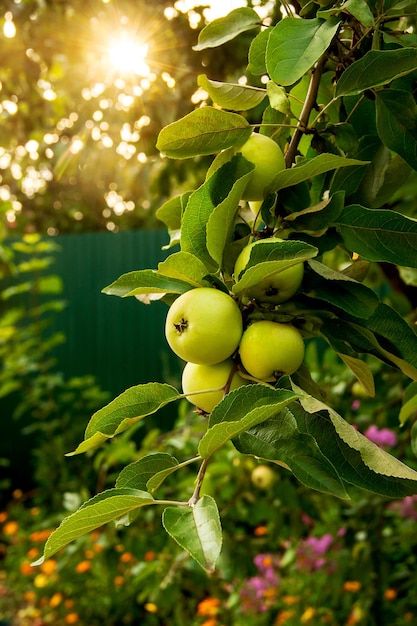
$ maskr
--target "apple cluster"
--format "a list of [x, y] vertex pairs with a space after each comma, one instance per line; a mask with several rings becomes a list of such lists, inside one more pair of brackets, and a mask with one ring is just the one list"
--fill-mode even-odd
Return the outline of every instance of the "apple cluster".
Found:
[[[300, 366], [304, 358], [304, 340], [299, 330], [291, 324], [277, 322], [267, 319], [245, 322], [239, 304], [230, 294], [213, 287], [197, 287], [182, 294], [172, 304], [167, 315], [165, 329], [167, 341], [174, 353], [186, 362], [182, 376], [182, 388], [187, 399], [201, 410], [209, 414], [226, 393], [250, 382], [275, 382], [283, 374], [292, 375]], [[263, 198], [276, 173], [285, 167], [284, 158], [278, 145], [270, 138], [254, 132], [247, 142], [238, 150], [255, 165], [243, 199], [249, 201]], [[267, 305], [277, 305], [289, 299], [297, 292], [303, 279], [304, 265], [300, 262], [285, 270], [273, 274], [247, 289], [243, 295], [244, 299]], [[234, 280], [238, 280], [248, 263], [253, 248], [261, 242], [255, 241], [247, 245], [238, 256], [234, 269]], [[275, 245], [280, 239], [262, 240]]]

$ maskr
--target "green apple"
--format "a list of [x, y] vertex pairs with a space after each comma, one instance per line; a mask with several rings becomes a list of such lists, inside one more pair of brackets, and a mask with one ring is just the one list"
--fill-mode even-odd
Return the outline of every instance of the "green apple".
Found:
[[260, 489], [265, 490], [269, 489], [274, 483], [276, 479], [276, 474], [271, 467], [265, 464], [260, 464], [255, 467], [252, 471], [251, 476], [251, 480], [254, 485]]
[[267, 189], [271, 184], [277, 173], [285, 169], [285, 160], [281, 149], [275, 141], [268, 136], [257, 133], [253, 133], [243, 146], [237, 150], [250, 162], [253, 163], [255, 167], [243, 194], [242, 199], [249, 201], [263, 200]]
[[209, 414], [223, 397], [226, 391], [225, 387], [229, 380], [232, 375], [228, 392], [250, 382], [239, 375], [238, 371], [234, 371], [235, 365], [231, 359], [226, 359], [225, 361], [210, 365], [197, 364], [189, 362], [185, 365], [182, 376], [182, 386], [183, 392], [186, 396], [188, 401]]
[[172, 350], [182, 359], [193, 363], [208, 364], [219, 363], [232, 355], [237, 348], [243, 331], [243, 324], [240, 309], [231, 296], [214, 288], [206, 288], [202, 287], [189, 290], [181, 295], [174, 301], [169, 310], [166, 318], [165, 331], [167, 341]]
[[[273, 273], [255, 285], [245, 290], [244, 295], [250, 298], [261, 302], [273, 304], [279, 304], [291, 298], [297, 291], [301, 285], [304, 273], [304, 264], [300, 262], [280, 272]], [[234, 276], [237, 281], [239, 275], [246, 266], [248, 262], [252, 250], [256, 245], [261, 244], [275, 245], [283, 240], [278, 238], [270, 238], [272, 239], [256, 241], [249, 244], [242, 250], [236, 260], [234, 271]]]
[[304, 359], [305, 347], [303, 338], [299, 330], [292, 325], [280, 323], [268, 320], [261, 320], [252, 323], [243, 333], [239, 348], [239, 354], [243, 366], [248, 373], [255, 378], [267, 382], [272, 382], [276, 380], [283, 374], [292, 374], [299, 368]]

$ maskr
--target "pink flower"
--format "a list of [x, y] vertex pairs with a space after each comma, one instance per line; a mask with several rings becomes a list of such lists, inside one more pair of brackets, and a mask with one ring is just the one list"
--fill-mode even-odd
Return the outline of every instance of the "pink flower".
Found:
[[398, 441], [397, 436], [394, 432], [387, 428], [383, 428], [379, 429], [376, 425], [370, 425], [364, 434], [368, 439], [377, 445], [381, 447], [395, 447]]

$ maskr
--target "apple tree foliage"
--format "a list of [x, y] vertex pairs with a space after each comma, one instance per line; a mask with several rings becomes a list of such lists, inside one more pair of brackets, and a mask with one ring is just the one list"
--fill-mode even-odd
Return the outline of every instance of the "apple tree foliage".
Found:
[[[157, 214], [168, 230], [170, 256], [155, 269], [142, 269], [125, 274], [103, 290], [107, 295], [132, 296], [145, 303], [160, 299], [169, 306], [182, 293], [201, 286], [223, 290], [240, 302], [243, 291], [271, 274], [303, 261], [305, 265], [304, 281], [296, 297], [275, 307], [245, 305], [248, 320], [265, 319], [292, 323], [300, 329], [306, 341], [322, 341], [334, 351], [371, 397], [376, 392], [369, 357], [375, 358], [402, 372], [410, 380], [399, 419], [404, 426], [416, 412], [417, 337], [411, 321], [383, 301], [365, 279], [368, 271], [376, 266], [406, 269], [413, 277], [417, 268], [417, 220], [405, 209], [409, 187], [415, 184], [417, 167], [417, 46], [415, 3], [405, 0], [348, 0], [344, 2], [282, 2], [273, 19], [262, 22], [254, 8], [239, 8], [207, 25], [200, 33], [195, 51], [218, 47], [244, 34], [249, 39], [247, 80], [224, 84], [201, 74], [197, 84], [209, 94], [210, 102], [165, 127], [159, 134], [157, 148], [169, 159], [191, 159], [205, 155], [213, 155], [203, 184], [163, 204]], [[192, 458], [178, 459], [159, 449], [122, 469], [114, 487], [94, 496], [63, 521], [45, 544], [44, 559], [81, 535], [113, 520], [134, 521], [142, 507], [160, 506], [164, 528], [205, 570], [212, 571], [222, 548], [221, 521], [214, 497], [200, 494], [206, 469], [218, 449], [231, 442], [239, 452], [285, 466], [303, 485], [347, 500], [355, 487], [395, 499], [417, 493], [417, 472], [364, 437], [329, 405], [305, 364], [293, 375], [280, 378], [276, 384], [250, 383], [225, 395], [207, 418], [207, 427]], [[93, 415], [74, 454], [86, 453], [184, 396], [170, 384], [152, 382], [130, 388]], [[286, 169], [277, 173], [255, 215], [241, 199], [253, 167], [238, 151], [255, 129], [273, 138], [285, 153]], [[197, 467], [194, 492], [180, 502], [158, 499], [158, 488], [170, 474], [194, 463]], [[286, 240], [279, 247], [257, 246], [244, 273], [233, 276], [234, 263], [241, 249], [252, 239], [275, 235]]]

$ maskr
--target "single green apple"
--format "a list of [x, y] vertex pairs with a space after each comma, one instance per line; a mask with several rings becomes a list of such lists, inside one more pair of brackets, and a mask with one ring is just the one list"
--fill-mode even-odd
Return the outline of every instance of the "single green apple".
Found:
[[[298, 290], [302, 282], [304, 274], [304, 264], [300, 262], [280, 272], [273, 273], [255, 285], [245, 290], [244, 295], [250, 298], [261, 302], [273, 304], [280, 304], [291, 298]], [[271, 238], [250, 243], [242, 250], [236, 260], [234, 271], [235, 280], [238, 280], [239, 275], [247, 265], [252, 249], [259, 244], [275, 245], [283, 240], [278, 238]]]
[[242, 147], [237, 149], [249, 162], [253, 163], [255, 167], [243, 194], [242, 199], [249, 201], [263, 200], [267, 189], [271, 184], [277, 173], [285, 169], [285, 160], [281, 149], [275, 141], [268, 136], [257, 133], [253, 133]]
[[243, 367], [251, 376], [262, 381], [271, 382], [276, 380], [283, 374], [292, 374], [299, 368], [304, 359], [305, 347], [303, 338], [299, 330], [292, 325], [280, 323], [268, 320], [261, 320], [252, 323], [243, 333], [239, 348], [239, 353]]
[[181, 295], [174, 301], [169, 310], [166, 318], [165, 331], [167, 341], [173, 351], [182, 359], [193, 363], [208, 364], [219, 363], [232, 355], [237, 348], [243, 331], [242, 315], [238, 306], [231, 296], [214, 288], [206, 288], [202, 287], [189, 290]]
[[255, 467], [252, 471], [251, 476], [251, 480], [254, 485], [255, 486], [262, 490], [267, 490], [273, 485], [276, 480], [277, 476], [273, 469], [268, 465], [264, 464], [260, 464]]
[[189, 362], [185, 365], [182, 376], [182, 386], [183, 392], [186, 396], [188, 401], [209, 414], [223, 397], [226, 391], [225, 387], [231, 375], [229, 391], [236, 389], [241, 386], [250, 382], [239, 375], [238, 371], [234, 371], [235, 365], [231, 359], [226, 359], [225, 361], [210, 365], [197, 364]]

